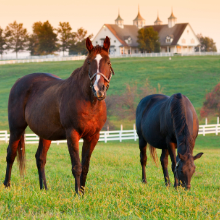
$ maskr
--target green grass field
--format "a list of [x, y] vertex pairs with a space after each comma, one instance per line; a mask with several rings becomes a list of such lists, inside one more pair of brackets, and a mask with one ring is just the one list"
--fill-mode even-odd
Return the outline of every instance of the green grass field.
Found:
[[[157, 168], [154, 164], [152, 159], [148, 156], [147, 173], [148, 184], [141, 183], [141, 168], [139, 160], [139, 155], [138, 142], [131, 141], [127, 142], [122, 142], [98, 143], [91, 159], [90, 170], [88, 175], [85, 195], [82, 198], [74, 194], [74, 180], [72, 176], [70, 159], [66, 145], [52, 145], [48, 153], [46, 169], [46, 173], [49, 190], [39, 191], [38, 174], [34, 156], [38, 145], [26, 145], [26, 174], [23, 180], [20, 178], [17, 164], [15, 161], [12, 172], [11, 188], [4, 188], [3, 184], [0, 185], [0, 219], [133, 219], [220, 219], [220, 150], [219, 144], [220, 140], [220, 136], [198, 136], [194, 153], [204, 152], [202, 158], [195, 161], [196, 171], [191, 181], [192, 187], [191, 191], [186, 191], [181, 188], [177, 190], [172, 187], [169, 188], [165, 187], [161, 166]], [[3, 183], [5, 172], [6, 144], [1, 143], [0, 154], [0, 179]], [[173, 183], [173, 176], [171, 172], [171, 163], [169, 159], [169, 173]], [[162, 152], [158, 149], [158, 157]]]
[[[152, 86], [157, 88], [158, 82], [164, 88], [163, 90], [164, 94], [169, 95], [180, 92], [188, 97], [192, 102], [198, 113], [203, 104], [204, 98], [206, 93], [211, 91], [214, 86], [220, 81], [220, 56], [202, 56], [198, 57], [172, 57], [172, 61], [167, 58], [169, 57], [155, 58], [131, 58], [111, 59], [115, 74], [112, 78], [109, 90], [107, 95], [120, 94], [124, 92], [127, 84], [131, 84], [137, 82], [139, 86], [143, 86], [143, 82], [148, 78]], [[0, 65], [0, 130], [8, 129], [7, 114], [7, 105], [9, 93], [12, 86], [18, 78], [30, 73], [37, 72], [48, 72], [57, 75], [63, 79], [69, 77], [69, 76], [73, 70], [82, 65], [83, 61], [67, 61], [63, 62], [54, 62], [36, 63], [5, 65]], [[121, 124], [124, 124], [124, 129], [131, 128], [134, 121], [124, 121], [113, 118], [113, 122], [118, 128]], [[209, 122], [216, 122], [216, 118]], [[202, 120], [199, 122], [204, 123]]]

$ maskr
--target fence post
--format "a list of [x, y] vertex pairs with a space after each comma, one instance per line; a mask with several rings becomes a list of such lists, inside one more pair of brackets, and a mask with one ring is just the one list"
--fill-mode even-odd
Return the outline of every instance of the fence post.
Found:
[[203, 136], [205, 136], [205, 126], [203, 126]]
[[134, 141], [136, 141], [136, 128], [135, 124], [133, 124], [134, 136]]
[[205, 125], [207, 125], [208, 121], [206, 117], [205, 120]]
[[216, 135], [218, 135], [218, 125], [216, 125]]
[[122, 142], [122, 137], [123, 125], [121, 123], [121, 128], [119, 136], [120, 142]]
[[107, 143], [107, 132], [104, 132], [104, 135], [105, 143]]
[[217, 124], [219, 124], [219, 117], [217, 117]]
[[7, 138], [8, 134], [7, 136], [7, 131], [5, 131], [5, 143], [7, 143], [8, 137]]

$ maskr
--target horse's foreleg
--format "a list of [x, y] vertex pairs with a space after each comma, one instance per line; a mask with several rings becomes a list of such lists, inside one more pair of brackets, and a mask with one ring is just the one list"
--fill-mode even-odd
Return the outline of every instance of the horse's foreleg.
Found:
[[71, 130], [66, 132], [67, 139], [67, 143], [70, 156], [72, 165], [72, 173], [75, 179], [75, 189], [76, 193], [79, 193], [80, 189], [80, 178], [82, 170], [82, 167], [80, 162], [79, 153], [79, 141], [80, 137], [78, 133], [74, 130]]
[[81, 183], [81, 191], [84, 192], [85, 185], [87, 176], [89, 169], [89, 167], [91, 155], [98, 141], [99, 137], [99, 133], [93, 136], [91, 141], [84, 140], [83, 146], [82, 149], [82, 166]]
[[174, 180], [175, 178], [174, 183], [174, 187], [177, 187], [178, 185], [178, 180], [176, 176], [175, 175], [176, 158], [176, 143], [170, 142], [168, 144], [168, 149], [172, 163], [172, 170], [174, 174]]
[[45, 188], [47, 191], [47, 186], [45, 172], [45, 168], [47, 152], [50, 146], [51, 142], [50, 140], [47, 140], [40, 138], [38, 149], [35, 155], [36, 159], [36, 162], [38, 170], [39, 177], [40, 189], [43, 189], [43, 183]]
[[167, 167], [168, 165], [168, 157], [169, 153], [167, 149], [162, 149], [162, 153], [160, 159], [163, 171], [165, 182], [165, 183], [168, 187], [170, 185], [170, 181]]
[[140, 156], [140, 160], [142, 168], [142, 181], [143, 183], [147, 183], [146, 176], [146, 169], [147, 157], [146, 153], [147, 145], [146, 141], [141, 137], [139, 137], [139, 142]]

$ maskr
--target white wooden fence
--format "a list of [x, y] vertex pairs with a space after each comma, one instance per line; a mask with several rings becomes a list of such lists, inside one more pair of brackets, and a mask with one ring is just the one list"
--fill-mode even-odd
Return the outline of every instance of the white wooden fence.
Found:
[[[135, 127], [131, 130], [125, 130], [105, 131], [101, 131], [99, 141], [103, 141], [103, 142], [107, 143], [107, 141], [118, 141], [122, 142], [124, 140], [132, 140], [136, 141], [138, 138]], [[214, 134], [218, 135], [220, 132], [220, 124], [211, 124], [207, 125], [200, 125], [199, 128], [199, 135], [203, 134], [201, 135], [205, 136], [207, 134]], [[35, 134], [25, 134], [25, 143], [30, 144], [35, 144], [39, 142], [39, 137]], [[8, 143], [10, 134], [7, 133], [7, 131], [0, 131], [0, 141], [4, 141], [4, 142]], [[60, 140], [56, 141], [52, 141], [52, 143], [57, 143], [58, 146], [59, 144], [60, 143], [65, 143], [68, 141], [64, 140]], [[80, 142], [83, 142], [82, 138], [81, 140], [80, 138]]]
[[[62, 57], [58, 57], [47, 55], [49, 56], [39, 56], [33, 57], [35, 56], [25, 58], [23, 59], [12, 59], [8, 58], [11, 60], [0, 60], [0, 65], [9, 64], [23, 63], [40, 62], [47, 62], [62, 61], [79, 60], [83, 60], [87, 57], [84, 55], [70, 56]], [[125, 54], [117, 55], [111, 54], [110, 57], [113, 58], [117, 58], [136, 57], [170, 57], [175, 55], [182, 56], [195, 56], [220, 55], [220, 53], [218, 52], [204, 52], [184, 53], [180, 54], [168, 53], [164, 53], [160, 52], [162, 53], [145, 53]]]

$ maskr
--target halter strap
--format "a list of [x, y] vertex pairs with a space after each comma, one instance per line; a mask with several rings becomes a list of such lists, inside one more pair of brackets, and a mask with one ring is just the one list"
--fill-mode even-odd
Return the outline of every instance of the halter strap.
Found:
[[91, 78], [89, 74], [90, 81], [92, 81], [92, 80], [96, 75], [100, 75], [109, 83], [110, 83], [111, 75], [113, 74], [111, 74], [109, 79], [103, 74], [101, 72], [97, 73], [96, 73], [92, 75], [92, 76]]
[[90, 67], [90, 63], [88, 60], [87, 62], [89, 65], [89, 70], [88, 75], [91, 82], [90, 88], [91, 86], [92, 88], [92, 80], [95, 76], [99, 74], [100, 75], [105, 79], [108, 83], [106, 87], [106, 92], [108, 90], [110, 82], [112, 75], [113, 74], [114, 76], [114, 71], [111, 65], [111, 62], [110, 65], [110, 75], [109, 79], [102, 73], [101, 72], [93, 74], [90, 78], [90, 75], [91, 71]]

